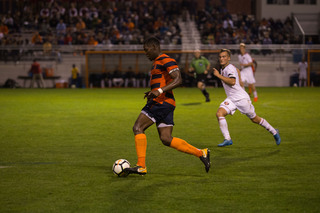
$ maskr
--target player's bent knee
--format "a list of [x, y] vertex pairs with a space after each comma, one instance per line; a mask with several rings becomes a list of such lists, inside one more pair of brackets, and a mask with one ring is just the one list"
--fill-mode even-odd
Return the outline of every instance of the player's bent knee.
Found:
[[219, 107], [218, 111], [216, 112], [216, 116], [219, 120], [219, 117], [226, 117], [229, 113], [226, 111], [227, 110], [222, 107]]
[[160, 136], [160, 140], [162, 141], [163, 145], [168, 146], [170, 146], [172, 139], [172, 137], [164, 136]]
[[216, 112], [216, 116], [217, 118], [221, 117], [225, 117], [225, 114], [222, 112], [218, 110], [217, 114]]
[[259, 124], [261, 119], [257, 116], [253, 118], [250, 120], [254, 123]]
[[162, 141], [163, 145], [168, 146], [170, 146], [171, 142], [170, 140], [170, 142], [166, 141]]
[[134, 125], [133, 128], [133, 133], [136, 135], [142, 133], [143, 133], [143, 129], [139, 126], [138, 125]]

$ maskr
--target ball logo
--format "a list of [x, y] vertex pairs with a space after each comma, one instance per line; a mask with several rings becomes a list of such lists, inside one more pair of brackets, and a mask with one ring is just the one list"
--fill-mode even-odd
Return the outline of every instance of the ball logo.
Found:
[[229, 103], [225, 101], [224, 103], [225, 105], [229, 105]]

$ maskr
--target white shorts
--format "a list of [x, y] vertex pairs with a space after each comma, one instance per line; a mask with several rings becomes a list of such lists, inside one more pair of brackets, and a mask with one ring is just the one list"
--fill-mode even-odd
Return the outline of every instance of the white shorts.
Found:
[[231, 100], [227, 98], [220, 104], [220, 108], [224, 108], [227, 112], [229, 114], [233, 115], [237, 109], [243, 114], [244, 114], [251, 119], [255, 117], [256, 116], [255, 109], [251, 102], [251, 100], [247, 99], [242, 99], [236, 102], [232, 102]]
[[244, 69], [240, 72], [241, 76], [241, 81], [244, 83], [250, 84], [254, 84], [256, 83], [253, 73], [251, 69]]
[[305, 71], [301, 71], [299, 74], [299, 79], [305, 79], [303, 80], [307, 79], [307, 72]]

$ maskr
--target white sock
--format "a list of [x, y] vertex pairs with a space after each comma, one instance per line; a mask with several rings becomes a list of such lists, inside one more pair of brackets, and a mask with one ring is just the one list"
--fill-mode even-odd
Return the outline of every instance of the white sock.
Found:
[[230, 134], [229, 134], [227, 122], [225, 118], [226, 117], [219, 117], [219, 124], [221, 131], [223, 135], [226, 140], [231, 140]]
[[259, 124], [260, 125], [262, 126], [272, 134], [274, 135], [278, 133], [276, 131], [265, 119], [261, 118], [261, 120]]
[[258, 91], [253, 91], [253, 93], [254, 97], [258, 97], [257, 92]]

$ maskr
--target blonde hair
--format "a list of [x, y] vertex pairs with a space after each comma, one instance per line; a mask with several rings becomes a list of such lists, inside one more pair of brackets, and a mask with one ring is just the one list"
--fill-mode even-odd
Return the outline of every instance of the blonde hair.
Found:
[[231, 51], [228, 49], [222, 49], [221, 48], [220, 53], [225, 52], [227, 52], [228, 56], [231, 57]]

